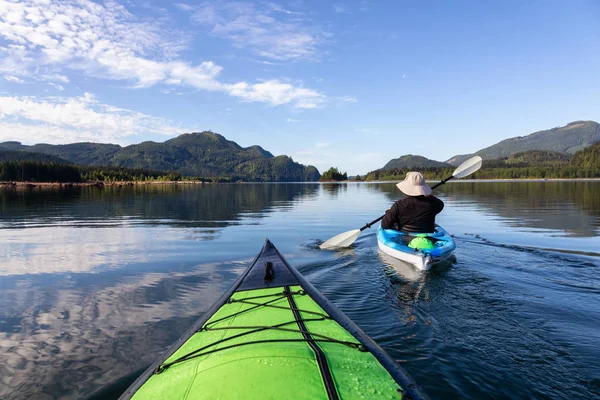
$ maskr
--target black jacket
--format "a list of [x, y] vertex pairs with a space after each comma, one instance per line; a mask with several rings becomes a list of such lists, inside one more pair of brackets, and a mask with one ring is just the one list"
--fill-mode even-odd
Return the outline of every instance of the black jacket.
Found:
[[396, 229], [411, 232], [432, 233], [435, 229], [435, 216], [443, 210], [444, 202], [432, 195], [428, 196], [408, 196], [395, 202], [392, 206], [386, 213], [380, 225], [385, 229]]

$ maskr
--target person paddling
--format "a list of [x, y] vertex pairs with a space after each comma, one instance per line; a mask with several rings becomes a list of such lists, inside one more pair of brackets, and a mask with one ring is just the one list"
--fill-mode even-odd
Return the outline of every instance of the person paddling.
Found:
[[382, 220], [381, 225], [383, 229], [394, 229], [412, 233], [433, 233], [435, 230], [435, 217], [444, 209], [444, 202], [431, 194], [432, 190], [426, 182], [422, 174], [418, 172], [408, 172], [404, 181], [397, 184], [397, 187], [408, 196], [397, 201], [386, 212]]

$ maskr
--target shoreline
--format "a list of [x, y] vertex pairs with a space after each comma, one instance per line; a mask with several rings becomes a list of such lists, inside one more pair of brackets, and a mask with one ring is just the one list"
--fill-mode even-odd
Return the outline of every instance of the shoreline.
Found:
[[[0, 181], [0, 189], [4, 188], [23, 189], [46, 188], [62, 188], [87, 187], [96, 187], [101, 188], [106, 186], [113, 187], [154, 185], [176, 185], [219, 184], [234, 184], [239, 183], [244, 184], [249, 182], [213, 182], [189, 180], [181, 181], [117, 181], [105, 182], [101, 181], [93, 182], [34, 182], [12, 181]], [[567, 182], [571, 181], [576, 182], [600, 182], [600, 178], [535, 178], [509, 179], [499, 178], [497, 179], [472, 179], [452, 180], [446, 183], [483, 183], [506, 182]], [[367, 183], [365, 184], [394, 183], [398, 180], [383, 180], [363, 181], [347, 180], [345, 181], [326, 181], [304, 182], [250, 182], [253, 183], [296, 183], [319, 184]], [[439, 182], [436, 180], [427, 180], [428, 183]]]
[[[462, 183], [482, 183], [505, 182], [559, 182], [563, 181], [600, 182], [600, 178], [490, 178], [488, 179], [454, 179], [447, 182], [445, 184]], [[337, 183], [341, 184], [346, 183], [397, 183], [403, 179], [399, 179], [395, 180], [362, 180], [358, 181], [354, 180], [338, 181], [329, 181], [307, 182], [308, 183]], [[441, 180], [427, 179], [426, 183], [437, 183]]]
[[62, 188], [85, 187], [97, 187], [114, 186], [118, 187], [127, 186], [150, 185], [165, 185], [198, 184], [212, 184], [216, 182], [197, 181], [193, 181], [117, 181], [105, 182], [101, 181], [93, 182], [33, 182], [11, 181], [0, 181], [0, 188]]

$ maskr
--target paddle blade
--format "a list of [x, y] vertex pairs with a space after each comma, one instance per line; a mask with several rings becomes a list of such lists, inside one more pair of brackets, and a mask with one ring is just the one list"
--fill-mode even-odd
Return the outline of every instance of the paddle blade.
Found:
[[360, 234], [360, 228], [355, 230], [351, 230], [335, 236], [326, 241], [320, 245], [320, 249], [330, 249], [342, 247], [346, 247], [350, 245], [357, 239]]
[[482, 158], [479, 156], [475, 156], [463, 162], [453, 173], [453, 178], [459, 179], [463, 177], [467, 176], [475, 172], [481, 168], [482, 164]]

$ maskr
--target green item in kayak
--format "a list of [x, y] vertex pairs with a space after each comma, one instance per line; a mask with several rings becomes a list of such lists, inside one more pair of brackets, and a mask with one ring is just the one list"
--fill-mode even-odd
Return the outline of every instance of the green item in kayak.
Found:
[[397, 364], [350, 320], [310, 284], [298, 271], [288, 264], [268, 239], [260, 253], [237, 281], [188, 332], [145, 372], [136, 381], [120, 399], [311, 399], [423, 399], [427, 398], [403, 369]]
[[419, 250], [430, 250], [435, 248], [435, 244], [426, 236], [428, 235], [421, 234], [411, 240], [407, 247], [410, 247]]

